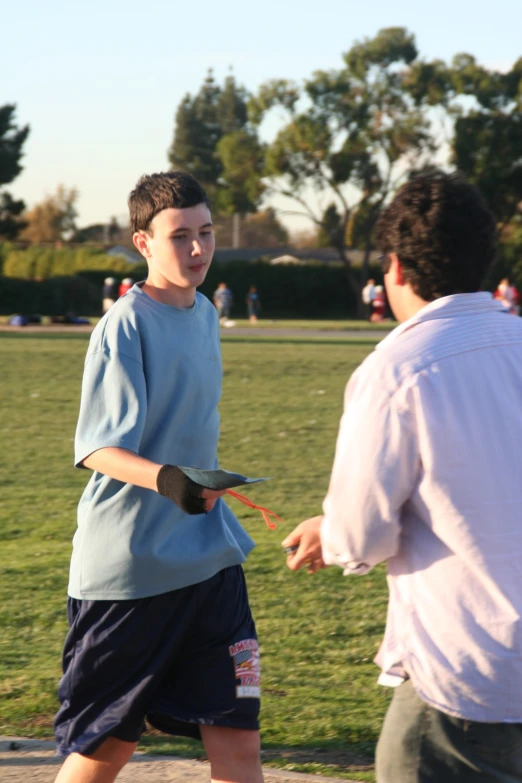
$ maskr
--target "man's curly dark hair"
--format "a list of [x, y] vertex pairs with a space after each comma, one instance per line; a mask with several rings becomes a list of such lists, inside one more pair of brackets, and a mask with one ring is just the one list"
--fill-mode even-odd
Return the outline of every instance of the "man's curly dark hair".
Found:
[[477, 188], [468, 182], [459, 174], [448, 174], [436, 169], [426, 173], [417, 175], [404, 185], [381, 215], [377, 225], [377, 244], [381, 254], [396, 253], [402, 266], [405, 280], [424, 301], [431, 301], [451, 294], [476, 292], [480, 289], [488, 268], [494, 260], [496, 251], [496, 223]]

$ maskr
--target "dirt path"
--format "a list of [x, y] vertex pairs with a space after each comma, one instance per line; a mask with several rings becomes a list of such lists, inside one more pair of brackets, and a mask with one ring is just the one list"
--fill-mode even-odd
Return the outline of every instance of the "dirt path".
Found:
[[[9, 738], [0, 738], [0, 780], [4, 783], [54, 783], [60, 761], [54, 754], [54, 743], [44, 741]], [[210, 779], [208, 763], [177, 758], [155, 757], [137, 753], [118, 778], [118, 783], [174, 783], [180, 781], [184, 783], [209, 783]], [[305, 775], [288, 771], [264, 768], [265, 783], [307, 783], [350, 783], [349, 781], [312, 775]]]

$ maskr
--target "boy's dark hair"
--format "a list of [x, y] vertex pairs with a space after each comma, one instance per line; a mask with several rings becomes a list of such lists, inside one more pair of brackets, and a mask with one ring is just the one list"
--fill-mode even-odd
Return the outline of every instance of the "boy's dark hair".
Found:
[[142, 176], [129, 196], [128, 202], [130, 217], [130, 225], [132, 233], [140, 230], [150, 232], [150, 225], [156, 214], [167, 208], [182, 209], [192, 207], [204, 202], [211, 209], [210, 201], [205, 191], [198, 181], [192, 175], [179, 171], [172, 171]]
[[478, 189], [458, 174], [448, 174], [438, 170], [432, 170], [413, 178], [401, 188], [391, 203], [383, 212], [377, 224], [377, 244], [382, 254], [396, 253], [403, 269], [404, 277], [416, 294], [427, 302], [451, 294], [475, 292], [479, 290], [489, 267], [494, 260], [496, 251], [496, 231], [495, 220], [485, 204]]

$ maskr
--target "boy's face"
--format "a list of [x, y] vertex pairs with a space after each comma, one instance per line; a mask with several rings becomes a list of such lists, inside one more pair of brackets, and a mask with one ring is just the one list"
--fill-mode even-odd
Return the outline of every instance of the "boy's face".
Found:
[[149, 278], [160, 284], [168, 284], [184, 289], [195, 288], [203, 283], [215, 250], [215, 242], [210, 211], [204, 202], [195, 206], [183, 209], [168, 208], [157, 214], [151, 222], [150, 233], [136, 232], [133, 239], [137, 248], [147, 260], [149, 268]]

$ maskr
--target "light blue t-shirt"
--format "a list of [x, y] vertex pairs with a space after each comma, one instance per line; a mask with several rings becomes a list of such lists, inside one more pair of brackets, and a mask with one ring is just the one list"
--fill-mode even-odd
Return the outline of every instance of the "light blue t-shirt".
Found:
[[[222, 373], [217, 312], [207, 298], [197, 292], [194, 306], [184, 310], [156, 302], [137, 285], [117, 301], [93, 331], [85, 363], [80, 410], [75, 443], [75, 465], [102, 447], [121, 447], [157, 463], [212, 469], [218, 468], [217, 454]], [[221, 498], [209, 514], [187, 515], [169, 499], [153, 491], [120, 482], [94, 471], [80, 501], [78, 511], [78, 527], [74, 537], [68, 593], [76, 599], [121, 600], [151, 596], [205, 581], [223, 568], [244, 562], [254, 543]]]

